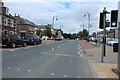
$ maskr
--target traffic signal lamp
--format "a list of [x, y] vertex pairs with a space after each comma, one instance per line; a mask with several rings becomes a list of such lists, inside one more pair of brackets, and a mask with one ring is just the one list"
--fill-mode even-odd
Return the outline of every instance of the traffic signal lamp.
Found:
[[103, 43], [106, 43], [106, 37], [103, 37]]
[[117, 27], [117, 23], [118, 15], [118, 10], [112, 10], [111, 13], [111, 27]]
[[[100, 14], [99, 27], [101, 29], [103, 29], [104, 24], [104, 13], [100, 13]], [[104, 27], [110, 27], [110, 22], [106, 20], [105, 21], [106, 21], [105, 25], [107, 26]]]
[[103, 18], [104, 20], [103, 16], [104, 17], [103, 13], [100, 13], [99, 27], [101, 29], [103, 29], [103, 20], [104, 22]]

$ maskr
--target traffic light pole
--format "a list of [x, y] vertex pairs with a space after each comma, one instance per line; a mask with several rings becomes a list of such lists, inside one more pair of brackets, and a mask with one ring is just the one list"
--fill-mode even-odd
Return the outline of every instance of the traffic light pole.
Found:
[[[120, 15], [118, 15], [118, 20], [119, 18], [118, 23], [118, 41], [119, 39], [118, 46], [118, 65], [117, 63], [118, 74], [119, 80], [120, 80], [120, 18], [119, 20], [120, 16]], [[118, 7], [119, 12], [118, 10], [119, 13], [118, 14], [120, 14], [120, 7]], [[119, 0], [118, 6], [120, 6], [120, 2]]]
[[[118, 74], [118, 76], [119, 80], [120, 80], [120, 2], [119, 0], [118, 7], [118, 14], [116, 14], [118, 17], [116, 22], [118, 27], [118, 57], [117, 62], [118, 60], [117, 64], [117, 68], [112, 68], [113, 72], [116, 72], [114, 73]], [[114, 26], [114, 25], [113, 24], [113, 26]]]
[[117, 71], [119, 79], [120, 80], [120, 22], [118, 23], [119, 27], [118, 25], [118, 31], [119, 29], [118, 34], [119, 35], [118, 38], [119, 39], [118, 46], [118, 58]]
[[102, 49], [101, 62], [104, 62], [104, 57], [106, 54], [106, 40], [105, 42], [106, 38], [106, 12], [107, 12], [105, 7], [104, 6], [103, 15], [103, 40]]
[[88, 40], [89, 42], [89, 38], [90, 28], [90, 13], [88, 13]]

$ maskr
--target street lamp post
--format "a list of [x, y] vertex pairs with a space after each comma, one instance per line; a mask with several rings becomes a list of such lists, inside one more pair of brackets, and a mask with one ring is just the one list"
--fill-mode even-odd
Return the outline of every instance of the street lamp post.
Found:
[[83, 24], [81, 25], [80, 25], [83, 29], [84, 31], [84, 24]]
[[54, 28], [55, 20], [59, 20], [57, 18], [57, 16], [53, 16], [52, 24], [52, 28], [53, 26]]
[[87, 13], [88, 17], [88, 41], [89, 39], [89, 34], [91, 25], [90, 24], [90, 13], [87, 12], [84, 16], [85, 18]]
[[[52, 25], [52, 29], [54, 28], [55, 20], [59, 20], [57, 18], [57, 16], [53, 16]], [[54, 30], [52, 30], [52, 34], [52, 38], [54, 38]]]
[[63, 25], [60, 25], [60, 29], [62, 32], [62, 29]]

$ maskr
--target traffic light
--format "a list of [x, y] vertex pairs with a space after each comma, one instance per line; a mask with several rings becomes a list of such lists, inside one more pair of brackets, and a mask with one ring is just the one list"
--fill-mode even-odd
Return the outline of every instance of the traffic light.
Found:
[[111, 13], [111, 27], [117, 27], [117, 23], [118, 15], [118, 10], [112, 10]]
[[104, 20], [103, 16], [104, 18], [103, 13], [100, 13], [99, 27], [101, 29], [103, 29], [103, 20], [104, 22], [103, 18]]
[[103, 43], [106, 43], [106, 37], [103, 37]]
[[[99, 27], [101, 29], [103, 29], [104, 24], [103, 20], [104, 22], [104, 13], [100, 13], [100, 14]], [[110, 27], [110, 23], [107, 19], [106, 21], [106, 25], [105, 23], [106, 26], [104, 27]]]

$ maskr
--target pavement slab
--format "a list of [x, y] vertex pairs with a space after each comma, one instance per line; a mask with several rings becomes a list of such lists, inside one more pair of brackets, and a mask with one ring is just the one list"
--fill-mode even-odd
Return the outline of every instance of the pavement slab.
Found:
[[[81, 43], [79, 44], [81, 44], [83, 49], [85, 50], [85, 54], [88, 59], [89, 62], [92, 66], [98, 77], [99, 78], [114, 78], [118, 79], [118, 75], [113, 72], [112, 69], [112, 68], [116, 68], [117, 66], [117, 54], [119, 53], [113, 52], [113, 47], [111, 46], [106, 46], [106, 54], [107, 54], [105, 58], [104, 56], [104, 63], [101, 62], [101, 61], [102, 46], [101, 45], [97, 45], [97, 47], [95, 42], [91, 42], [87, 43], [83, 40], [79, 40], [81, 41], [77, 41]], [[84, 46], [89, 46], [89, 48], [87, 47]], [[95, 47], [92, 47], [93, 46]]]
[[112, 68], [115, 67], [116, 69], [117, 65], [116, 64], [112, 64], [100, 63], [92, 63], [92, 65], [94, 69], [97, 74], [98, 77], [101, 78], [117, 78], [118, 80], [118, 76], [114, 73], [113, 74]]

